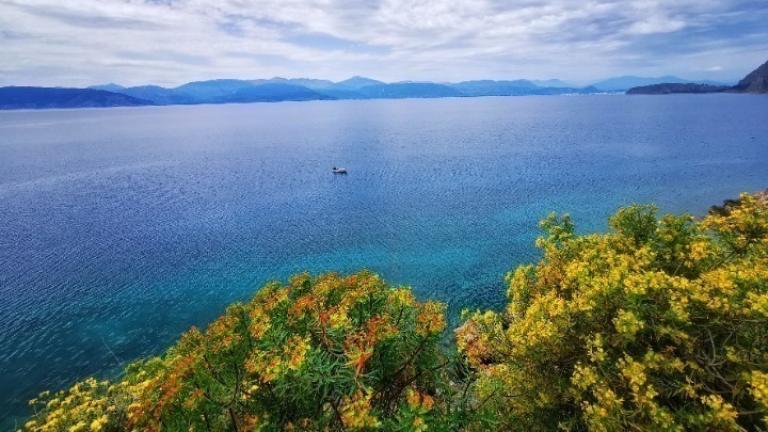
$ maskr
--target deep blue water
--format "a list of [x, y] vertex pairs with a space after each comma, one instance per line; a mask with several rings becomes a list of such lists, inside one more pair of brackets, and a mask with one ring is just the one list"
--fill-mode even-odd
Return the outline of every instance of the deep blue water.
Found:
[[[0, 426], [25, 413], [25, 402], [45, 388], [59, 388], [90, 374], [111, 374], [131, 359], [160, 352], [191, 325], [205, 325], [234, 301], [248, 298], [264, 281], [302, 271], [373, 269], [394, 283], [411, 284], [419, 296], [445, 299], [454, 311], [467, 306], [498, 306], [503, 300], [503, 274], [519, 263], [534, 260], [537, 221], [553, 210], [572, 213], [581, 231], [605, 230], [605, 218], [619, 206], [633, 202], [654, 202], [666, 211], [703, 213], [708, 206], [739, 193], [768, 187], [768, 97], [738, 95], [529, 97], [356, 101], [13, 112], [0, 112]], [[333, 164], [348, 167], [349, 176], [331, 175]]]

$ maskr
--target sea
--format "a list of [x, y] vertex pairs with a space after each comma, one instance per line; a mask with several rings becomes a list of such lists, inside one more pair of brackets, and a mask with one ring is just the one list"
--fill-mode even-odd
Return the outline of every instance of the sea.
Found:
[[[374, 270], [393, 285], [411, 285], [418, 298], [446, 301], [453, 323], [462, 309], [499, 308], [505, 303], [504, 275], [518, 265], [537, 261], [538, 221], [551, 212], [570, 213], [580, 233], [607, 231], [607, 217], [620, 207], [634, 203], [654, 203], [663, 212], [704, 215], [709, 207], [741, 193], [768, 188], [768, 96], [712, 94], [656, 96], [546, 96], [328, 101], [0, 112], [0, 430], [11, 429], [28, 414], [26, 401], [45, 389], [60, 389], [88, 376], [113, 377], [130, 361], [160, 353], [192, 325], [204, 327], [233, 302], [249, 299], [267, 280], [284, 280], [295, 272]], [[332, 174], [333, 166], [347, 168], [348, 175]]]

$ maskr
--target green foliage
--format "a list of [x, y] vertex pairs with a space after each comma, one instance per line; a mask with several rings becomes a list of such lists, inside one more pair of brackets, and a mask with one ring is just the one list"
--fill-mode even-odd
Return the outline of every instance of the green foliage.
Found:
[[644, 205], [646, 206], [634, 205], [620, 209], [615, 215], [609, 217], [609, 224], [616, 232], [624, 238], [632, 241], [635, 246], [639, 246], [645, 244], [655, 235], [657, 226], [657, 208], [654, 206]]
[[248, 304], [235, 304], [205, 330], [190, 329], [165, 355], [132, 364], [116, 382], [86, 380], [56, 394], [44, 393], [31, 403], [35, 413], [23, 429], [31, 431], [270, 431], [274, 430], [499, 431], [646, 431], [763, 431], [768, 429], [768, 202], [747, 195], [700, 221], [688, 216], [657, 216], [654, 206], [633, 206], [619, 210], [610, 220], [610, 233], [577, 236], [570, 217], [552, 214], [540, 224], [544, 234], [536, 241], [544, 255], [538, 264], [522, 266], [507, 275], [509, 302], [505, 310], [468, 312], [456, 333], [457, 355], [439, 347], [445, 325], [444, 305], [433, 302], [418, 303], [408, 288], [391, 288], [373, 274], [294, 276], [287, 285], [268, 284]]

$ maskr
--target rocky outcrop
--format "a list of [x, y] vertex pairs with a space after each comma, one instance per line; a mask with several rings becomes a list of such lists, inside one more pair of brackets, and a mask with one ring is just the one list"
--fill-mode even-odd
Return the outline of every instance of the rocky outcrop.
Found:
[[[741, 198], [736, 199], [728, 199], [724, 200], [722, 205], [715, 205], [711, 206], [709, 210], [709, 214], [720, 215], [725, 215], [729, 214], [732, 209], [738, 206], [741, 202]], [[763, 203], [768, 203], [768, 189], [751, 194], [760, 202]]]
[[768, 93], [768, 61], [749, 74], [731, 89], [735, 92], [752, 93]]

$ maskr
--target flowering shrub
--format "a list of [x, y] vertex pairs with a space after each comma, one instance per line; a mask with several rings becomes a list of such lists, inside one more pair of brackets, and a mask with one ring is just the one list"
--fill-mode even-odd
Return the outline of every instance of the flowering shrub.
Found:
[[469, 315], [457, 332], [457, 346], [478, 375], [474, 388], [475, 408], [482, 412], [472, 430], [496, 430], [685, 431], [767, 430], [768, 426], [768, 204], [746, 194], [734, 205], [699, 222], [688, 216], [665, 216], [657, 221], [655, 207], [635, 206], [622, 209], [610, 219], [611, 233], [577, 236], [569, 217], [552, 215], [541, 223], [545, 234], [536, 241], [544, 256], [537, 265], [522, 266], [507, 276], [509, 305], [503, 313], [479, 312]]
[[270, 431], [274, 430], [499, 431], [720, 431], [768, 431], [768, 199], [745, 195], [699, 221], [687, 216], [665, 216], [658, 220], [653, 206], [634, 206], [622, 209], [610, 219], [610, 233], [576, 236], [570, 217], [553, 215], [542, 221], [543, 235], [536, 241], [544, 256], [538, 264], [522, 266], [507, 276], [509, 304], [504, 311], [469, 312], [455, 334], [459, 358], [440, 348], [445, 326], [444, 305], [434, 302], [417, 303], [409, 289], [389, 287], [374, 274], [294, 276], [287, 285], [268, 284], [248, 304], [235, 304], [205, 330], [190, 329], [165, 355], [130, 365], [117, 382], [87, 380], [56, 394], [46, 392], [31, 402], [34, 414], [23, 428], [29, 431]]
[[439, 428], [440, 422], [451, 416], [441, 411], [443, 365], [446, 361], [438, 346], [445, 326], [444, 305], [435, 302], [417, 303], [409, 289], [388, 287], [374, 274], [363, 272], [344, 277], [332, 273], [314, 278], [304, 274], [293, 277], [285, 287], [275, 283], [263, 287], [249, 304], [234, 304], [204, 332], [193, 328], [162, 356], [131, 365], [121, 380], [114, 383], [87, 380], [57, 394], [45, 393], [31, 403], [36, 412], [24, 427], [29, 431], [192, 430], [210, 431], [303, 430], [365, 430], [383, 428], [391, 430], [422, 430]]

